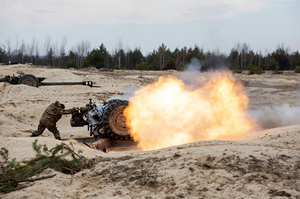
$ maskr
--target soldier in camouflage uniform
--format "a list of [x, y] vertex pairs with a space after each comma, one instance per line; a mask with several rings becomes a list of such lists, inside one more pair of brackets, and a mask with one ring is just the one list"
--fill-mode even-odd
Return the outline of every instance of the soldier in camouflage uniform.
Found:
[[10, 80], [10, 76], [8, 75], [2, 78], [0, 78], [0, 82], [9, 82]]
[[61, 140], [60, 134], [56, 126], [57, 121], [63, 116], [61, 115], [70, 114], [77, 109], [73, 108], [68, 110], [64, 110], [65, 106], [57, 101], [55, 102], [50, 104], [46, 110], [44, 112], [39, 122], [38, 130], [37, 130], [29, 137], [34, 137], [38, 136], [42, 134], [46, 128], [51, 132], [54, 134], [55, 139]]

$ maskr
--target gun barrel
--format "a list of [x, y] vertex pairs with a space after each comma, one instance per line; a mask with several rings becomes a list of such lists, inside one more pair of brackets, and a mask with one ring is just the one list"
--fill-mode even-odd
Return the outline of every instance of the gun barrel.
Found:
[[84, 81], [80, 82], [40, 82], [40, 86], [44, 86], [59, 85], [87, 85], [91, 87], [93, 87], [93, 82], [91, 81]]

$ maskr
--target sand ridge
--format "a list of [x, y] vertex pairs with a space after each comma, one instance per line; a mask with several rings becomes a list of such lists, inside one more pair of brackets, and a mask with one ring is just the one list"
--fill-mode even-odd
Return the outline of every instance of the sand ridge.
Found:
[[[71, 128], [69, 122], [70, 116], [66, 115], [58, 122], [57, 126], [61, 133], [62, 138], [71, 138], [62, 142], [68, 143], [72, 141], [76, 151], [81, 150], [84, 156], [96, 159], [97, 163], [95, 167], [89, 170], [85, 170], [74, 175], [67, 175], [48, 169], [37, 176], [53, 174], [58, 174], [53, 178], [29, 183], [27, 188], [4, 195], [0, 195], [1, 198], [72, 198], [239, 198], [279, 198], [283, 197], [300, 198], [300, 125], [289, 126], [254, 132], [245, 136], [238, 141], [203, 141], [151, 151], [127, 151], [107, 153], [89, 148], [71, 139], [76, 137], [90, 137], [86, 127]], [[37, 127], [40, 116], [50, 103], [57, 100], [65, 104], [66, 108], [85, 106], [89, 99], [98, 102], [127, 92], [132, 87], [144, 86], [157, 80], [159, 76], [165, 76], [169, 75], [180, 76], [181, 72], [171, 71], [115, 71], [99, 70], [92, 68], [78, 70], [72, 69], [57, 69], [20, 64], [8, 66], [0, 65], [0, 76], [16, 74], [21, 71], [26, 74], [30, 73], [38, 77], [46, 77], [46, 81], [94, 81], [99, 87], [91, 88], [87, 86], [43, 86], [36, 88], [23, 85], [11, 85], [7, 83], [0, 83], [0, 146], [8, 149], [11, 157], [16, 158], [18, 162], [35, 156], [32, 146], [32, 142], [37, 139], [39, 144], [46, 144], [50, 149], [61, 142], [54, 139], [52, 133], [46, 130], [42, 136], [35, 138], [28, 137]], [[235, 79], [245, 85], [245, 90], [249, 97], [249, 108], [253, 109], [273, 104], [280, 105], [287, 103], [294, 105], [298, 105], [298, 75], [289, 74], [278, 76], [267, 73], [261, 76], [257, 75], [234, 74]]]

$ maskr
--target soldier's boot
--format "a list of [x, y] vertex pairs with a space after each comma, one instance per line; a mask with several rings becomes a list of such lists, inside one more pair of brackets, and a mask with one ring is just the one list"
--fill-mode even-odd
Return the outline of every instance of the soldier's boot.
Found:
[[36, 137], [39, 136], [34, 133], [32, 133], [30, 137]]
[[54, 135], [55, 139], [60, 140], [61, 140], [61, 138], [59, 134], [58, 133], [54, 133]]

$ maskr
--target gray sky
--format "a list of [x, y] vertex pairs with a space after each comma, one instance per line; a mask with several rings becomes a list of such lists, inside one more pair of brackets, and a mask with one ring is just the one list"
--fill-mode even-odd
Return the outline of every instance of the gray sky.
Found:
[[182, 48], [183, 46], [192, 47], [196, 44], [206, 50], [218, 50], [226, 55], [239, 42], [249, 44], [251, 49], [262, 54], [273, 51], [282, 44], [293, 52], [300, 49], [300, 0], [25, 0], [0, 0], [0, 46], [5, 45], [10, 39], [12, 47], [16, 47], [16, 40], [30, 44], [34, 38], [42, 48], [47, 38], [51, 37], [51, 42], [55, 45], [60, 46], [64, 37], [67, 38], [67, 50], [83, 41], [90, 41], [91, 48], [97, 48], [102, 42], [106, 47], [111, 53], [118, 45], [121, 40], [124, 50], [139, 47], [144, 55], [156, 49], [163, 43], [172, 51], [176, 48]]

